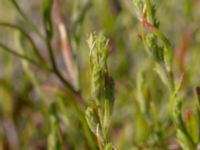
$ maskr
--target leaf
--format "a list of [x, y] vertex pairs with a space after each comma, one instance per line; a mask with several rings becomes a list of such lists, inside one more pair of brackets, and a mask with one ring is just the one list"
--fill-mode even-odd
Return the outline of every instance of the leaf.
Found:
[[85, 116], [86, 120], [91, 131], [95, 134], [96, 134], [96, 132], [97, 126], [99, 122], [97, 117], [95, 113], [92, 108], [88, 107], [86, 111]]
[[166, 71], [164, 67], [161, 65], [163, 64], [155, 63], [155, 68], [154, 69], [155, 71], [158, 75], [163, 83], [170, 89], [171, 89], [170, 79], [168, 77], [166, 73]]
[[181, 79], [176, 85], [174, 92], [172, 94], [169, 104], [169, 111], [172, 118], [173, 118], [173, 112], [176, 106], [175, 101], [176, 103], [177, 97], [177, 95], [181, 87], [182, 82], [183, 78], [183, 76]]
[[178, 129], [177, 132], [177, 139], [179, 140], [177, 140], [180, 145], [181, 146], [183, 150], [195, 150], [195, 148], [188, 139], [186, 135], [185, 135], [183, 131], [182, 133], [182, 131]]
[[115, 149], [112, 143], [108, 143], [108, 145], [107, 143], [104, 150], [115, 150]]
[[58, 117], [55, 103], [52, 103], [49, 109], [49, 128], [48, 143], [48, 150], [61, 150], [61, 143], [60, 139], [57, 134], [58, 134], [58, 129], [59, 127], [58, 122], [59, 124]]

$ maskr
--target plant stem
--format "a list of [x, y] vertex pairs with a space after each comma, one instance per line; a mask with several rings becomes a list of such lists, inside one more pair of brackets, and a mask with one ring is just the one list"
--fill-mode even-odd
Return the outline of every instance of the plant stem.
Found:
[[39, 63], [32, 59], [22, 54], [20, 54], [16, 52], [10, 48], [9, 48], [2, 43], [0, 41], [0, 47], [6, 51], [14, 55], [15, 56], [19, 57], [23, 59], [24, 59], [30, 63], [35, 65], [39, 67], [41, 67], [41, 65]]
[[11, 0], [11, 1], [19, 13], [31, 28], [41, 39], [45, 39], [44, 38], [43, 36], [37, 28], [27, 16], [20, 7], [16, 1], [17, 0]]
[[80, 104], [85, 105], [84, 102], [84, 101], [81, 95], [80, 91], [76, 91], [73, 87], [63, 76], [59, 70], [56, 63], [52, 48], [51, 43], [49, 39], [47, 39], [47, 42], [46, 42], [49, 55], [51, 62], [53, 70], [53, 71], [55, 74], [66, 87], [72, 92], [76, 99]]
[[3, 22], [0, 22], [0, 26], [8, 27], [11, 28], [15, 29], [19, 31], [30, 41], [31, 45], [32, 46], [35, 53], [41, 64], [42, 65], [46, 64], [45, 61], [45, 60], [41, 54], [39, 50], [35, 44], [33, 40], [29, 35], [29, 34], [24, 31], [25, 30], [20, 27], [16, 25], [11, 24]]

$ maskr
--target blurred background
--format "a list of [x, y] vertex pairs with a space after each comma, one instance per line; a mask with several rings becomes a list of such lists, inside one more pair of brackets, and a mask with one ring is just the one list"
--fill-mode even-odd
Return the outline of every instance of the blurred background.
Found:
[[[54, 0], [54, 4], [52, 14], [54, 33], [52, 43], [53, 51], [55, 55], [57, 63], [63, 75], [67, 77], [68, 72], [66, 71], [62, 48], [62, 43], [59, 32], [60, 30], [59, 25], [62, 23], [67, 31], [68, 38], [71, 48], [76, 55], [79, 82], [78, 87], [80, 87], [84, 99], [84, 103], [88, 106], [91, 99], [90, 82], [89, 51], [86, 40], [90, 32], [102, 32], [108, 37], [111, 51], [109, 59], [109, 65], [110, 73], [115, 80], [116, 85], [115, 90], [115, 95], [116, 99], [113, 112], [110, 130], [110, 138], [118, 150], [150, 149], [154, 150], [164, 149], [164, 144], [169, 149], [180, 149], [175, 140], [175, 130], [169, 119], [168, 106], [169, 96], [166, 88], [154, 70], [154, 64], [151, 58], [147, 54], [139, 37], [140, 31], [140, 24], [136, 16], [134, 6], [130, 0]], [[95, 145], [95, 139], [91, 133], [88, 133], [94, 138], [87, 138], [80, 116], [74, 103], [75, 99], [64, 87], [62, 83], [56, 76], [41, 67], [30, 64], [26, 61], [8, 52], [1, 45], [0, 50], [0, 150], [40, 150], [47, 149], [47, 138], [49, 134], [48, 111], [50, 103], [54, 102], [58, 103], [58, 110], [60, 131], [59, 136], [62, 140], [63, 149], [68, 150], [80, 150], [97, 149]], [[200, 0], [154, 0], [157, 13], [157, 17], [160, 22], [160, 29], [170, 41], [173, 47], [174, 55], [174, 71], [177, 78], [183, 73], [185, 74], [181, 93], [184, 98], [184, 117], [187, 121], [193, 115], [194, 107], [192, 107], [196, 99], [194, 88], [200, 85], [200, 8]], [[46, 46], [40, 37], [20, 14], [14, 6], [11, 0], [0, 0], [0, 43], [8, 47], [33, 59], [36, 59], [30, 41], [20, 36], [19, 32], [2, 24], [7, 23], [19, 26], [29, 34], [45, 59], [46, 63], [50, 63]], [[42, 36], [45, 33], [42, 18], [42, 6], [40, 0], [17, 0], [20, 7]], [[138, 87], [139, 82], [143, 83], [142, 91], [146, 106], [152, 117], [147, 118], [139, 111], [138, 96]]]

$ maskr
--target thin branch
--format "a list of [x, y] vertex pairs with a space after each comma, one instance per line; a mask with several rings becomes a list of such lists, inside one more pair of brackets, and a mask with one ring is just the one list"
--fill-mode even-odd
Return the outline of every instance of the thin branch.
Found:
[[7, 52], [11, 53], [11, 54], [20, 58], [24, 59], [30, 63], [36, 65], [36, 66], [40, 66], [41, 68], [41, 65], [34, 60], [24, 55], [20, 54], [16, 52], [10, 48], [6, 46], [2, 43], [0, 41], [0, 48], [1, 46], [2, 50], [5, 50]]
[[66, 71], [68, 74], [67, 79], [74, 87], [77, 91], [79, 89], [78, 72], [78, 68], [77, 63], [73, 55], [74, 55], [70, 41], [68, 36], [68, 32], [65, 26], [64, 20], [60, 12], [59, 11], [58, 2], [56, 1], [54, 1], [53, 14], [54, 15], [53, 18], [56, 25], [58, 29], [60, 36], [60, 41], [62, 54], [66, 69]]
[[76, 29], [79, 24], [80, 26], [80, 22], [82, 22], [85, 17], [87, 12], [92, 6], [92, 3], [93, 2], [89, 1], [84, 5], [82, 10], [80, 10], [80, 14], [79, 15], [73, 24], [72, 29], [74, 32], [75, 30]]
[[78, 91], [75, 91], [71, 84], [66, 80], [60, 72], [57, 66], [54, 56], [52, 48], [50, 42], [47, 42], [47, 47], [49, 54], [50, 59], [52, 66], [54, 72], [59, 78], [69, 89], [75, 93]]
[[84, 103], [84, 102], [79, 90], [76, 90], [70, 83], [62, 74], [59, 69], [56, 63], [55, 55], [54, 55], [51, 43], [53, 34], [52, 20], [51, 16], [52, 8], [53, 1], [49, 1], [48, 3], [45, 3], [45, 6], [43, 12], [43, 20], [44, 26], [46, 33], [45, 42], [49, 55], [49, 56], [51, 63], [53, 71], [55, 74], [70, 91], [75, 96], [77, 101], [82, 103], [83, 105]]
[[27, 16], [16, 1], [17, 0], [11, 0], [12, 3], [15, 7], [19, 13], [28, 24], [35, 33], [39, 35], [38, 36], [42, 38], [43, 39], [45, 38], [43, 36], [37, 28]]
[[32, 46], [35, 53], [35, 54], [38, 58], [41, 63], [41, 65], [44, 65], [45, 64], [45, 60], [41, 54], [39, 50], [33, 40], [28, 33], [25, 32], [24, 29], [23, 29], [20, 27], [16, 25], [11, 24], [3, 22], [0, 22], [0, 26], [11, 28], [12, 28], [19, 31], [20, 32], [29, 40]]

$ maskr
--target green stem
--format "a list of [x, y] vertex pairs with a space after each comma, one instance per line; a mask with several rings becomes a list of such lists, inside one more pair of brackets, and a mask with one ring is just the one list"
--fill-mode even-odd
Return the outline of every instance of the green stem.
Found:
[[[31, 69], [29, 63], [24, 60], [21, 60], [22, 64], [22, 66], [25, 72], [35, 88], [36, 88], [36, 91], [41, 99], [43, 100], [47, 100], [47, 98], [45, 94], [43, 93], [40, 85], [38, 81], [35, 76], [34, 72]], [[20, 34], [16, 34], [16, 45], [18, 48], [20, 53], [21, 52], [23, 55], [25, 52], [25, 50], [23, 48], [20, 37], [22, 35]], [[22, 32], [17, 32], [20, 33]]]
[[74, 93], [79, 94], [79, 92], [75, 90], [71, 84], [65, 79], [59, 70], [57, 66], [53, 52], [50, 41], [48, 39], [47, 42], [47, 47], [48, 51], [52, 66], [54, 72], [57, 76], [64, 84], [66, 86]]
[[2, 26], [7, 27], [15, 29], [19, 31], [30, 41], [31, 45], [32, 46], [35, 53], [35, 54], [39, 60], [42, 66], [43, 65], [45, 64], [46, 66], [45, 60], [41, 54], [39, 50], [35, 44], [33, 40], [30, 36], [30, 35], [25, 32], [22, 28], [16, 25], [11, 24], [3, 22], [0, 22], [0, 26]]
[[[95, 146], [93, 138], [89, 128], [88, 127], [87, 123], [85, 119], [85, 116], [83, 115], [84, 113], [78, 104], [74, 101], [69, 101], [70, 104], [76, 112], [76, 115], [77, 113], [79, 119], [81, 123], [83, 128], [83, 132], [84, 132], [86, 137], [88, 141], [88, 143], [91, 148], [92, 149], [96, 150], [94, 149], [96, 149], [96, 146]], [[63, 99], [60, 100], [60, 104], [62, 107], [66, 107], [63, 105], [65, 105]], [[64, 114], [65, 112], [65, 116], [67, 116], [67, 112], [65, 110]]]
[[152, 24], [153, 24], [153, 20], [152, 13], [151, 9], [152, 7], [150, 0], [146, 0], [146, 4], [147, 14], [148, 21]]
[[195, 148], [195, 144], [191, 136], [188, 132], [185, 125], [183, 120], [181, 116], [179, 120], [181, 124], [181, 127], [177, 127], [181, 130], [182, 130], [182, 131], [185, 135], [189, 141], [191, 145], [193, 148], [194, 150]]
[[48, 40], [46, 42], [49, 55], [52, 66], [53, 71], [54, 73], [60, 80], [73, 94], [73, 95], [79, 104], [83, 105], [84, 107], [85, 105], [85, 104], [80, 92], [81, 91], [76, 91], [72, 85], [65, 79], [59, 70], [57, 66], [53, 52], [50, 41], [50, 39], [46, 39]]
[[174, 77], [172, 69], [173, 63], [173, 51], [171, 45], [169, 41], [165, 36], [158, 28], [154, 27], [153, 22], [154, 24], [153, 20], [152, 9], [151, 0], [146, 0], [147, 19], [147, 22], [144, 17], [143, 20], [143, 25], [144, 27], [146, 23], [147, 25], [147, 27], [146, 28], [152, 32], [157, 36], [159, 40], [161, 40], [164, 46], [166, 52], [165, 56], [166, 55], [167, 60], [169, 64], [168, 65], [170, 66], [165, 65], [165, 69], [167, 70], [167, 74], [169, 81], [171, 92], [175, 91], [174, 90]]
[[110, 104], [108, 99], [106, 99], [104, 103], [105, 103], [104, 106], [104, 120], [103, 131], [105, 143], [105, 146], [108, 142], [108, 128], [109, 124], [110, 112]]
[[197, 113], [198, 121], [198, 141], [200, 144], [200, 109], [198, 105], [197, 109]]
[[11, 0], [11, 1], [19, 13], [27, 23], [34, 32], [42, 39], [44, 39], [44, 37], [43, 36], [37, 28], [27, 16], [24, 12], [20, 7], [16, 1], [17, 0]]
[[0, 41], [0, 47], [5, 50], [5, 51], [10, 53], [13, 54], [13, 55], [18, 57], [24, 59], [30, 63], [35, 65], [39, 67], [41, 67], [41, 65], [39, 63], [32, 59], [22, 54], [20, 54], [16, 52], [10, 48], [9, 48], [2, 43]]

